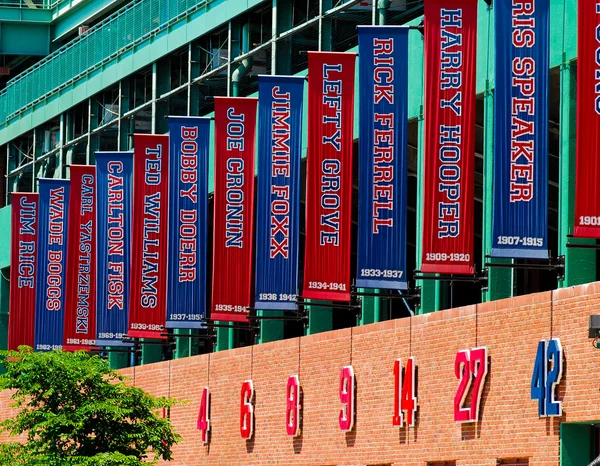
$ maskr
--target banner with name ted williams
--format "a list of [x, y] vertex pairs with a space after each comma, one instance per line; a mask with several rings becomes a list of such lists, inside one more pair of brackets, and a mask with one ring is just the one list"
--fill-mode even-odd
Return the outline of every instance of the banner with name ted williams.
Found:
[[256, 122], [257, 98], [241, 98], [215, 97], [215, 134], [214, 203], [212, 297], [211, 320], [238, 322], [247, 322], [248, 308], [251, 304], [252, 286], [254, 183]]
[[131, 280], [128, 336], [134, 338], [145, 338], [164, 339], [166, 319], [166, 303], [168, 236], [168, 187], [169, 155], [169, 135], [134, 134], [134, 179]]
[[197, 329], [202, 327], [201, 320], [206, 318], [206, 268], [208, 241], [208, 167], [210, 128], [211, 118], [185, 117], [169, 117], [170, 162], [169, 173], [170, 177], [169, 188], [169, 242], [167, 292], [167, 314], [166, 327], [173, 328]]
[[293, 310], [297, 307], [295, 303], [298, 292], [298, 266], [300, 203], [300, 169], [302, 134], [302, 120], [304, 77], [276, 76], [261, 75], [259, 79], [259, 113], [258, 190], [256, 238], [256, 281], [255, 308], [260, 309], [268, 309]]
[[39, 179], [39, 219], [36, 294], [36, 308], [34, 350], [40, 351], [62, 350], [64, 330], [66, 266], [67, 254], [67, 219], [70, 189], [69, 181], [60, 179]]
[[478, 0], [425, 0], [425, 129], [424, 185], [422, 242], [423, 246], [421, 271], [427, 273], [454, 274], [474, 274], [474, 196], [475, 144], [475, 102], [477, 11]]
[[127, 333], [129, 309], [131, 253], [133, 174], [133, 152], [96, 152], [96, 179], [97, 193], [96, 198], [97, 224], [96, 325], [96, 346], [126, 346], [122, 340]]
[[12, 205], [10, 291], [8, 336], [8, 350], [17, 350], [19, 345], [34, 346], [34, 337], [37, 261], [39, 195], [35, 193], [11, 193]]
[[96, 166], [70, 165], [70, 199], [68, 213], [68, 222], [69, 226], [68, 237], [65, 324], [63, 350], [88, 350], [95, 345], [96, 329], [96, 279], [97, 275], [96, 262]]
[[354, 87], [356, 54], [332, 52], [308, 52], [308, 148], [306, 192], [306, 224], [303, 299], [317, 299], [348, 302], [350, 298], [350, 279], [352, 204], [352, 173], [354, 106]]
[[408, 28], [397, 26], [358, 26], [359, 48], [360, 129], [359, 146], [359, 217], [357, 273], [356, 283], [357, 287], [403, 290], [408, 288], [406, 273], [407, 163], [408, 99]]
[[496, 2], [495, 7], [496, 78], [494, 124], [494, 155], [493, 234], [491, 255], [495, 257], [541, 259], [548, 259], [548, 193], [549, 47], [549, 0], [521, 0], [517, 1]]
[[578, 1], [578, 49], [577, 72], [577, 107], [575, 204], [574, 237], [600, 238], [600, 169], [600, 0]]

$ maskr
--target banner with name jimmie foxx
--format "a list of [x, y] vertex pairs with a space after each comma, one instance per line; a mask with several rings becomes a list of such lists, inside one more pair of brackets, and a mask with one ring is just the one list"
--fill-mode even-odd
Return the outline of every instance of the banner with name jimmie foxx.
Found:
[[477, 27], [477, 0], [425, 0], [425, 122], [424, 199], [422, 241], [423, 246], [421, 271], [427, 273], [454, 274], [474, 274], [474, 196], [475, 118], [476, 39]]
[[308, 52], [308, 150], [306, 192], [306, 226], [303, 298], [342, 301], [350, 301], [350, 277], [352, 206], [352, 172], [354, 105], [354, 87], [356, 54], [331, 52]]
[[255, 148], [257, 98], [241, 98], [215, 97], [215, 136], [214, 209], [212, 295], [211, 320], [238, 322], [247, 322], [248, 308], [251, 304], [252, 289], [253, 224]]
[[493, 232], [491, 255], [495, 257], [537, 259], [548, 259], [548, 176], [549, 66], [549, 0], [514, 0], [495, 3], [495, 79], [494, 149]]

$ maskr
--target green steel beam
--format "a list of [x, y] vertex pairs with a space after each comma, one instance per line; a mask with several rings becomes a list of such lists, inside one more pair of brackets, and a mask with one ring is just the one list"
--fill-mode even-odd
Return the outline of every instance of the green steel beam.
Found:
[[60, 4], [52, 11], [52, 19], [54, 28], [53, 41], [59, 40], [64, 36], [77, 30], [79, 26], [89, 23], [110, 12], [114, 11], [127, 0], [97, 0], [85, 2], [69, 0]]
[[44, 9], [18, 8], [12, 7], [0, 7], [0, 22], [5, 23], [7, 22], [30, 23], [50, 24], [52, 20], [52, 11]]
[[560, 423], [560, 466], [580, 466], [587, 465], [595, 458], [593, 454], [593, 439], [595, 430], [593, 425], [580, 424]]
[[50, 53], [50, 26], [46, 24], [34, 23], [9, 23], [3, 22], [0, 18], [0, 54], [11, 55], [45, 56]]

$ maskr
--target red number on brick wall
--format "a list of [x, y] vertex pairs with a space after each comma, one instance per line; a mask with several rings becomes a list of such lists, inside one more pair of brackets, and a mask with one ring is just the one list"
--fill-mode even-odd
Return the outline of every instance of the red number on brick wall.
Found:
[[407, 359], [406, 367], [403, 371], [401, 358], [396, 360], [394, 366], [394, 405], [393, 426], [398, 427], [402, 427], [405, 421], [403, 411], [406, 411], [406, 424], [410, 427], [414, 426], [416, 409], [417, 409], [417, 401], [415, 385], [416, 377], [416, 365], [413, 356]]
[[300, 432], [300, 404], [299, 400], [300, 392], [300, 385], [298, 375], [293, 375], [288, 378], [286, 393], [286, 430], [288, 435], [294, 437], [298, 436]]
[[346, 366], [341, 370], [339, 390], [340, 401], [343, 405], [343, 406], [339, 414], [339, 426], [342, 431], [347, 432], [352, 430], [354, 421], [355, 401], [354, 391], [355, 385], [355, 378], [352, 366]]
[[[479, 405], [484, 383], [488, 372], [488, 363], [487, 348], [482, 347], [469, 350], [462, 350], [457, 353], [455, 361], [455, 375], [460, 381], [459, 386], [454, 401], [454, 418], [456, 422], [474, 422], [478, 420], [479, 414]], [[473, 382], [473, 388], [471, 392], [471, 400], [470, 407], [463, 407], [464, 403], [466, 399], [472, 382]]]
[[210, 428], [210, 393], [208, 387], [204, 387], [202, 394], [199, 413], [198, 415], [197, 428], [201, 433], [202, 442], [207, 445], [208, 441]]
[[241, 392], [240, 409], [240, 429], [241, 437], [245, 439], [249, 439], [253, 436], [254, 418], [253, 406], [252, 401], [254, 392], [253, 391], [253, 383], [251, 380], [243, 381]]

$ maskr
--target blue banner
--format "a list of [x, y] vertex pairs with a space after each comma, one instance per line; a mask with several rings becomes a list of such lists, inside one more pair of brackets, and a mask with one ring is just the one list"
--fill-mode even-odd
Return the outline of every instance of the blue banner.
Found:
[[37, 258], [38, 270], [36, 286], [36, 310], [34, 343], [36, 351], [62, 350], [64, 331], [66, 266], [67, 252], [67, 222], [70, 187], [69, 180], [53, 179], [39, 179], [39, 211], [38, 254]]
[[166, 327], [171, 328], [197, 329], [202, 327], [201, 320], [206, 318], [206, 287], [208, 236], [208, 169], [210, 126], [210, 118], [182, 117], [169, 117], [170, 156], [169, 178], [169, 226], [167, 296], [167, 310]]
[[531, 0], [520, 2], [496, 2], [494, 6], [495, 16], [496, 65], [494, 132], [493, 236], [491, 254], [495, 257], [537, 259], [548, 259], [548, 200], [549, 42], [549, 0]]
[[300, 173], [304, 77], [268, 76], [259, 76], [259, 91], [258, 186], [256, 240], [256, 283], [255, 308], [262, 309], [295, 310], [298, 290], [298, 268], [300, 193]]
[[356, 285], [362, 288], [407, 290], [406, 264], [407, 171], [408, 91], [408, 28], [396, 26], [359, 26], [359, 86], [360, 100], [359, 167], [359, 214], [357, 271]]
[[96, 345], [101, 346], [125, 346], [121, 339], [127, 334], [128, 324], [131, 253], [133, 167], [133, 152], [96, 152], [97, 200], [97, 321], [96, 328], [97, 334]]

